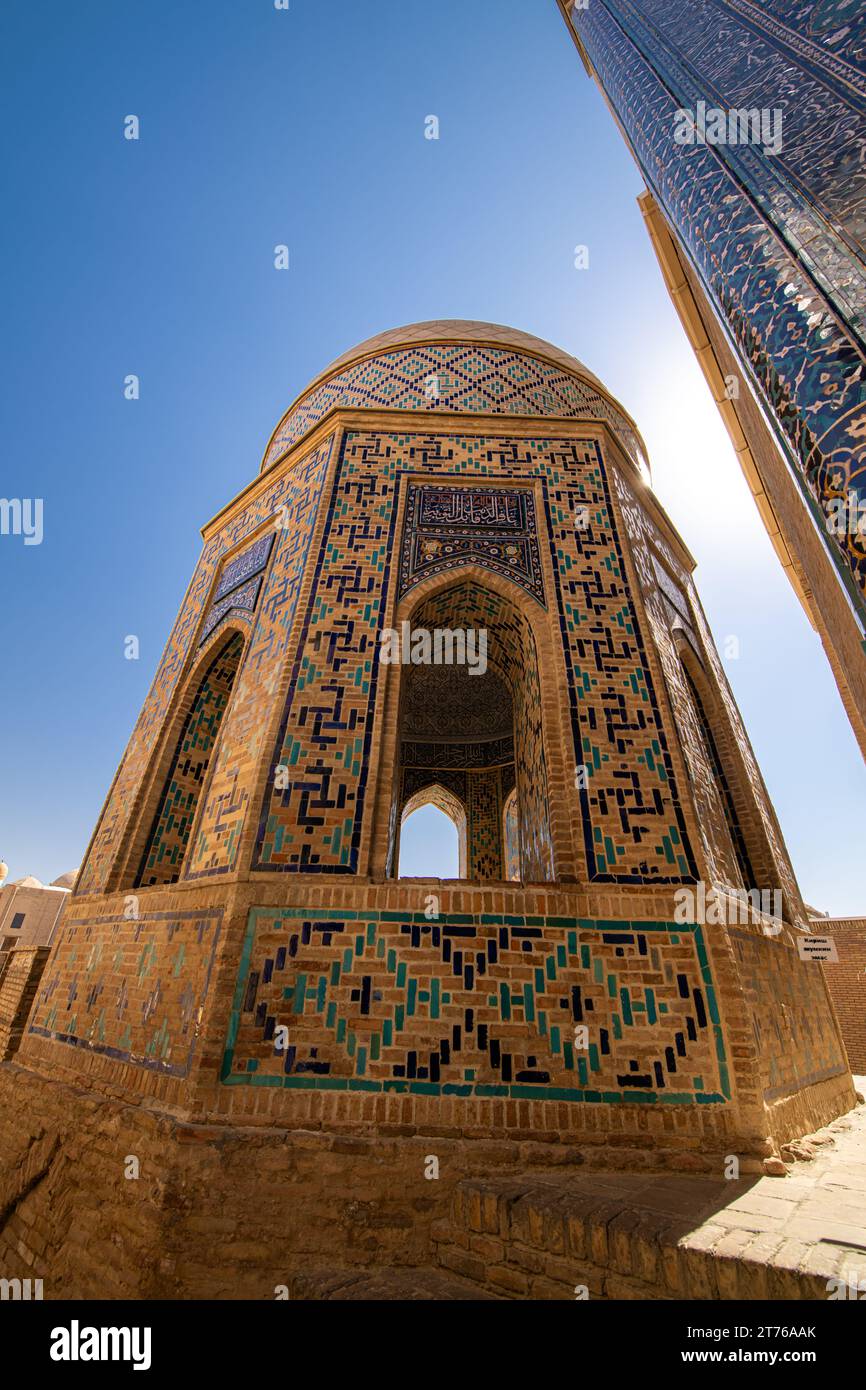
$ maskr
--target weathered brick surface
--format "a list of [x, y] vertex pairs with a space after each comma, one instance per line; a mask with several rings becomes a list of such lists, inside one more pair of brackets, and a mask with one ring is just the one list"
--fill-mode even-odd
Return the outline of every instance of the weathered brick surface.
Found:
[[[792, 1180], [700, 1178], [528, 1171], [523, 1178], [467, 1179], [458, 1184], [451, 1201], [449, 1219], [435, 1224], [432, 1235], [436, 1261], [485, 1290], [506, 1297], [537, 1300], [570, 1300], [587, 1295], [592, 1299], [690, 1299], [706, 1301], [748, 1299], [826, 1299], [835, 1287], [831, 1281], [863, 1278], [856, 1251], [866, 1235], [866, 1198], [862, 1195], [866, 1169], [866, 1110], [840, 1122], [829, 1131], [843, 1152], [822, 1148], [823, 1172], [834, 1185], [826, 1188], [817, 1172], [811, 1185], [796, 1164]], [[474, 1232], [483, 1223], [499, 1231], [495, 1243], [484, 1243]], [[827, 1222], [834, 1209], [845, 1208], [847, 1224]]]
[[18, 947], [5, 956], [0, 967], [0, 1060], [8, 1059], [17, 1051], [35, 996], [37, 988], [50, 953], [48, 947]]

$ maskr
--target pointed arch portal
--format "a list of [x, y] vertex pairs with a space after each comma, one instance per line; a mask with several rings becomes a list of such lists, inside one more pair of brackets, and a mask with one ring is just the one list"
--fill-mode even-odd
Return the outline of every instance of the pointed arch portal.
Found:
[[[554, 871], [549, 818], [540, 685], [535, 640], [529, 622], [515, 603], [471, 577], [420, 598], [409, 620], [412, 633], [461, 633], [466, 641], [417, 643], [418, 660], [401, 665], [396, 814], [390, 863], [399, 865], [399, 832], [408, 814], [429, 801], [454, 818], [466, 843], [459, 876], [472, 880], [551, 881]], [[436, 652], [485, 652], [485, 661], [435, 660]], [[513, 843], [507, 845], [505, 807], [512, 795], [522, 811], [508, 821]]]

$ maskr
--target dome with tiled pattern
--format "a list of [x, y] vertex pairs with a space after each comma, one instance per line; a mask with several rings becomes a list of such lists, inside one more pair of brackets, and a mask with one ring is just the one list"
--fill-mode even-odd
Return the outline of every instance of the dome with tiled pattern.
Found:
[[570, 354], [538, 337], [503, 325], [461, 320], [436, 320], [396, 328], [370, 338], [338, 357], [305, 389], [281, 419], [269, 441], [262, 464], [264, 471], [287, 453], [334, 409], [351, 409], [427, 411], [449, 413], [600, 420], [612, 429], [639, 470], [648, 471], [645, 446], [632, 419], [592, 372]]

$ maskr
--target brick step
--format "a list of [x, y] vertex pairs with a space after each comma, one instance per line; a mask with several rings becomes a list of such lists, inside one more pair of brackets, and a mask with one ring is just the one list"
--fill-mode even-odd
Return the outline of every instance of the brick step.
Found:
[[434, 1262], [443, 1269], [501, 1297], [524, 1300], [625, 1299], [827, 1299], [827, 1279], [837, 1270], [840, 1252], [811, 1253], [807, 1267], [801, 1242], [774, 1238], [776, 1217], [764, 1217], [761, 1204], [772, 1200], [750, 1201], [754, 1179], [726, 1182], [695, 1176], [571, 1172], [563, 1174], [531, 1173], [522, 1178], [467, 1179], [458, 1184], [451, 1201], [450, 1217], [432, 1225]]
[[496, 1301], [502, 1295], [481, 1289], [475, 1284], [449, 1272], [430, 1268], [399, 1267], [395, 1268], [360, 1270], [345, 1269], [318, 1271], [295, 1276], [290, 1286], [291, 1298], [296, 1301]]

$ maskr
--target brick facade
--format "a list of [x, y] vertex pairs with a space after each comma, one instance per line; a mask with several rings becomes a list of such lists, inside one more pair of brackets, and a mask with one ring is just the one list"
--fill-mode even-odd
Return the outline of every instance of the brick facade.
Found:
[[866, 1075], [866, 918], [816, 918], [811, 925], [815, 934], [833, 936], [839, 958], [837, 963], [826, 963], [823, 967], [828, 989], [837, 1015], [852, 1072], [860, 1076]]

